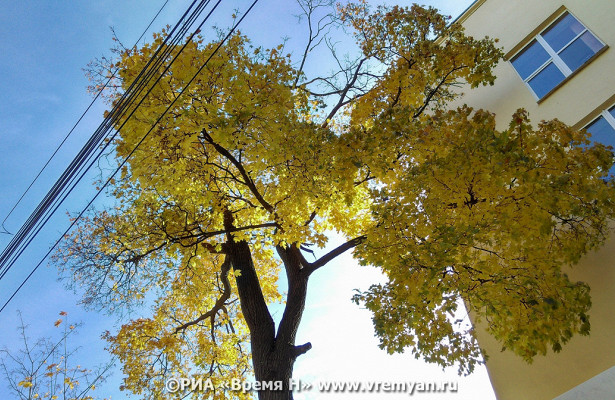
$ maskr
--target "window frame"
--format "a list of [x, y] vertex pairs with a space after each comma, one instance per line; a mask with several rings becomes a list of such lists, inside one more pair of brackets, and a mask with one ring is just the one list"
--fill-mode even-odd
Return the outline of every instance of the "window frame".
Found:
[[[598, 56], [608, 48], [608, 45], [603, 41], [578, 18], [568, 9], [564, 9], [556, 15], [548, 25], [529, 38], [522, 47], [508, 58], [508, 61], [517, 75], [523, 82], [538, 103], [542, 102], [545, 99], [579, 71], [594, 60]], [[583, 35], [588, 32], [603, 46], [598, 50], [575, 70], [571, 70], [559, 55]], [[555, 51], [542, 35], [564, 19], [566, 15], [572, 16], [584, 29], [570, 40], [557, 51]], [[534, 42], [537, 42], [548, 55], [550, 57], [532, 73], [524, 79], [512, 62], [528, 50]], [[544, 70], [552, 62], [565, 78], [541, 97], [539, 97], [529, 83], [534, 78]]]
[[611, 112], [615, 113], [615, 104], [605, 108], [594, 118], [591, 121], [585, 125], [583, 129], [587, 129], [592, 125], [597, 122], [600, 118], [604, 118], [606, 121], [613, 129], [615, 132], [615, 116]]
[[[602, 106], [602, 110], [589, 122], [584, 125], [582, 129], [587, 130], [592, 125], [598, 121], [602, 118], [609, 124], [613, 131], [615, 139], [615, 104], [610, 104], [612, 105], [606, 107]], [[615, 175], [615, 165], [614, 163], [609, 172], [609, 179]], [[594, 142], [602, 143], [603, 145], [608, 146], [615, 148], [614, 144], [610, 144], [592, 140]]]

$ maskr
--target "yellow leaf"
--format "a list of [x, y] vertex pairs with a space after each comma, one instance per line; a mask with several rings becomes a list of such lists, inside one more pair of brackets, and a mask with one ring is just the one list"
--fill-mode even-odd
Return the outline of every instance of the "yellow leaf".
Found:
[[29, 380], [30, 378], [27, 379], [22, 381], [21, 380], [18, 384], [18, 386], [21, 386], [25, 388], [28, 388], [33, 386], [33, 383]]

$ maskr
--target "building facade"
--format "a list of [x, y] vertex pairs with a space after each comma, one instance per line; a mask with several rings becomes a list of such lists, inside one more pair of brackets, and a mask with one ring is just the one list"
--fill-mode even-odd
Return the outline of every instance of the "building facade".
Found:
[[[494, 86], [475, 89], [464, 89], [465, 96], [458, 102], [495, 112], [500, 130], [507, 127], [513, 113], [520, 107], [527, 109], [533, 123], [556, 118], [576, 128], [584, 128], [591, 132], [594, 139], [615, 146], [615, 49], [611, 49], [615, 44], [615, 0], [476, 0], [456, 21], [465, 27], [466, 33], [475, 37], [487, 36], [498, 39], [506, 54], [505, 59], [495, 69], [496, 81]], [[531, 365], [509, 352], [500, 352], [500, 345], [478, 328], [478, 339], [489, 356], [487, 367], [498, 400], [560, 400], [583, 399], [594, 400], [615, 399], [615, 235], [612, 235], [603, 248], [584, 257], [582, 261], [568, 272], [571, 280], [584, 281], [590, 285], [593, 305], [590, 313], [591, 331], [590, 336], [573, 338], [560, 353], [537, 357]]]

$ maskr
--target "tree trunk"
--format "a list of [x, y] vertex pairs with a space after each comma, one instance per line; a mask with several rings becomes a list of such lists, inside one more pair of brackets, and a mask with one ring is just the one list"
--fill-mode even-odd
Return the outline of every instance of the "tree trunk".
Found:
[[[292, 377], [293, 367], [296, 358], [292, 346], [276, 346], [273, 350], [269, 351], [265, 354], [253, 353], [253, 363], [260, 366], [259, 370], [255, 369], [255, 380], [261, 384], [261, 390], [257, 391], [259, 400], [289, 400], [293, 399], [292, 392], [289, 383]], [[264, 357], [263, 361], [258, 357]], [[254, 344], [252, 347], [254, 352]]]
[[248, 243], [244, 241], [233, 242], [232, 238], [227, 242], [225, 252], [229, 255], [234, 270], [239, 273], [236, 280], [242, 311], [250, 332], [252, 357], [256, 381], [262, 390], [258, 390], [258, 399], [263, 400], [289, 400], [293, 398], [290, 384], [294, 363], [297, 357], [312, 348], [310, 343], [299, 346], [294, 345], [296, 334], [304, 309], [309, 274], [301, 265], [301, 256], [297, 247], [277, 248], [285, 266], [289, 285], [287, 301], [283, 316], [276, 335], [275, 326], [264, 299]]

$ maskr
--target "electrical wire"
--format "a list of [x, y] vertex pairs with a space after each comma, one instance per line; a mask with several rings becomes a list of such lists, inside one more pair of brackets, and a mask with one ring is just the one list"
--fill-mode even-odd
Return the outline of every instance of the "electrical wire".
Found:
[[[102, 123], [37, 207], [0, 255], [0, 280], [4, 277], [12, 266], [64, 200], [95, 162], [105, 151], [112, 142], [118, 132], [109, 136], [114, 125], [119, 121], [132, 109], [125, 121], [130, 117], [156, 84], [167, 71], [175, 60], [174, 58], [160, 75], [160, 68], [183, 39], [194, 23], [212, 0], [200, 1], [194, 0], [175, 26], [169, 33], [137, 77], [120, 97], [111, 111], [107, 115]], [[149, 89], [136, 107], [132, 107], [143, 91], [149, 85]], [[150, 81], [156, 74], [157, 78], [151, 86]], [[84, 167], [89, 159], [93, 159], [89, 166]], [[187, 41], [178, 54], [186, 47]], [[218, 6], [221, 0], [219, 0], [214, 8]], [[72, 181], [72, 186], [66, 189]], [[96, 155], [91, 156], [99, 149]], [[74, 178], [80, 174], [80, 178]], [[194, 34], [189, 37], [190, 41]], [[212, 10], [207, 17], [211, 15]]]
[[[237, 21], [197, 71], [171, 103], [158, 118], [147, 132], [107, 179], [103, 185], [99, 188], [94, 196], [71, 223], [62, 235], [42, 258], [0, 309], [0, 314], [24, 285], [62, 240], [69, 232], [113, 179], [113, 178], [123, 167], [138, 148], [146, 139], [162, 119], [175, 104], [185, 91], [203, 70], [214, 56], [233, 33], [258, 2], [260, 0], [254, 0], [247, 10]], [[205, 21], [203, 21], [199, 27], [203, 25]]]
[[[97, 92], [93, 99], [60, 143], [28, 186], [8, 213], [0, 224], [1, 229], [0, 233], [7, 234], [11, 234], [5, 227], [6, 222], [41, 175], [48, 166], [52, 160], [57, 154], [60, 149], [65, 143], [103, 92], [115, 76], [119, 68], [118, 66], [112, 73], [102, 87]], [[133, 47], [136, 47], [141, 40], [166, 6], [170, 0], [166, 0], [156, 13], [140, 36], [136, 41]]]

